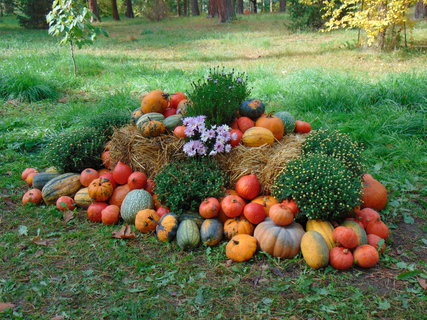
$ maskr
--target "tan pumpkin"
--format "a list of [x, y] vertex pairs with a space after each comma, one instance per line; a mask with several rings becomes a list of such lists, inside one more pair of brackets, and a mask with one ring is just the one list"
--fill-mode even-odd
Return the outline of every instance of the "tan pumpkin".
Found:
[[144, 123], [140, 126], [140, 131], [142, 136], [145, 137], [156, 137], [166, 132], [166, 128], [163, 122], [156, 120], [152, 120]]
[[247, 219], [238, 217], [237, 218], [229, 219], [225, 221], [224, 226], [224, 234], [229, 240], [233, 237], [238, 234], [245, 234], [252, 235], [254, 231], [254, 227]]
[[157, 223], [160, 219], [160, 218], [156, 211], [152, 209], [146, 209], [138, 212], [135, 218], [135, 225], [136, 229], [143, 233], [148, 233], [153, 231], [156, 229]]
[[88, 189], [88, 193], [91, 198], [95, 201], [98, 202], [102, 202], [108, 200], [111, 196], [113, 192], [113, 186], [110, 181], [109, 179], [101, 178], [97, 178], [90, 183]]
[[255, 253], [257, 248], [257, 240], [253, 237], [249, 235], [245, 234], [241, 234], [233, 237], [229, 242], [226, 247], [226, 254], [228, 258], [236, 262], [242, 262], [251, 259]]
[[243, 134], [242, 141], [245, 146], [252, 147], [258, 147], [264, 145], [271, 145], [274, 143], [275, 139], [273, 133], [269, 130], [265, 128], [259, 127], [254, 127], [249, 129]]
[[282, 139], [284, 135], [285, 129], [283, 121], [279, 118], [270, 113], [268, 114], [263, 115], [256, 121], [255, 126], [258, 127], [262, 127], [267, 129], [271, 131], [274, 135], [275, 139], [280, 140]]
[[141, 109], [144, 114], [154, 112], [159, 113], [161, 113], [166, 112], [165, 111], [168, 106], [169, 101], [168, 100], [169, 95], [165, 93], [161, 90], [155, 90], [150, 92], [144, 96], [141, 102]]

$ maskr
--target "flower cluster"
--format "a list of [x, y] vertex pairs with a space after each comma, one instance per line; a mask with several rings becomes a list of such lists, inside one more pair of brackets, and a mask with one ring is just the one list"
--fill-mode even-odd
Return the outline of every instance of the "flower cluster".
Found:
[[190, 117], [183, 118], [183, 125], [186, 126], [185, 133], [190, 140], [184, 145], [183, 150], [188, 156], [192, 157], [197, 155], [204, 156], [206, 155], [213, 156], [219, 153], [226, 152], [230, 152], [231, 148], [230, 141], [232, 137], [230, 133], [230, 127], [227, 125], [222, 125], [218, 126], [216, 125], [208, 126], [205, 121], [207, 116], [200, 115], [202, 116]]

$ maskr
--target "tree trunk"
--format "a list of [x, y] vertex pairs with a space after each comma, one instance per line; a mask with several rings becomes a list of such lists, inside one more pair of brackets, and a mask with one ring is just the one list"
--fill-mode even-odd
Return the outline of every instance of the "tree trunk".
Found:
[[100, 22], [101, 20], [99, 13], [98, 5], [97, 0], [89, 0], [89, 8], [91, 12], [92, 12], [94, 16], [91, 17], [91, 22], [98, 21]]
[[134, 14], [132, 5], [132, 1], [130, 0], [125, 0], [126, 5], [126, 9], [125, 16], [129, 18], [134, 18]]
[[181, 5], [180, 0], [177, 0], [177, 15], [180, 16], [181, 16]]
[[244, 4], [243, 0], [237, 0], [237, 13], [239, 14], [243, 14], [244, 10]]
[[216, 16], [218, 13], [218, 11], [217, 0], [209, 0], [208, 7], [208, 17], [212, 18]]
[[273, 11], [273, 0], [270, 0], [270, 13], [274, 12]]
[[279, 12], [285, 12], [286, 10], [286, 0], [279, 0]]
[[427, 4], [421, 0], [416, 3], [414, 18], [417, 19], [422, 19], [427, 17]]
[[111, 0], [112, 6], [112, 16], [114, 20], [120, 20], [120, 17], [118, 11], [117, 4], [117, 0]]
[[228, 20], [234, 19], [236, 15], [235, 14], [235, 4], [234, 0], [228, 0], [226, 1], [228, 16]]
[[250, 0], [250, 1], [252, 5], [252, 11], [253, 13], [257, 13], [257, 0]]
[[233, 4], [233, 0], [217, 0], [217, 4], [219, 21], [221, 23], [229, 22], [234, 16], [235, 18], [235, 13]]
[[191, 0], [192, 2], [192, 15], [195, 16], [199, 16], [200, 14], [198, 2], [198, 0]]
[[189, 4], [189, 0], [183, 0], [183, 14], [184, 16], [188, 16], [188, 10]]

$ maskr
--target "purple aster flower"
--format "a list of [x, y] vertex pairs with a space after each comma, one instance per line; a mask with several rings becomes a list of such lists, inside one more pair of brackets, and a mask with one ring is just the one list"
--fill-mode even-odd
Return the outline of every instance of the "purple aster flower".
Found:
[[229, 153], [231, 150], [231, 146], [232, 145], [228, 144], [225, 146], [225, 152]]
[[194, 140], [190, 140], [190, 141], [186, 143], [183, 147], [183, 151], [189, 156], [191, 157], [196, 155], [196, 150], [194, 148]]
[[219, 153], [224, 151], [224, 144], [220, 142], [216, 142], [214, 146], [214, 150]]
[[215, 138], [215, 131], [211, 129], [207, 130], [204, 130], [201, 134], [201, 140], [205, 142], [210, 139]]
[[212, 150], [209, 154], [209, 156], [213, 156], [217, 154], [218, 153], [214, 150]]
[[218, 82], [217, 78], [216, 80], [215, 78], [214, 83], [217, 84]]
[[242, 80], [239, 76], [236, 80], [236, 82], [242, 82]]

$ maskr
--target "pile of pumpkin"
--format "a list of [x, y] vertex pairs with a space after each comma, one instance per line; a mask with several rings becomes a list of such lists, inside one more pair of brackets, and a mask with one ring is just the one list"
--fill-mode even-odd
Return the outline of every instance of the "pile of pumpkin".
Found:
[[221, 242], [224, 236], [229, 240], [226, 249], [227, 257], [238, 262], [250, 260], [258, 248], [274, 257], [291, 258], [297, 255], [301, 249], [305, 261], [311, 268], [319, 268], [331, 264], [334, 268], [342, 270], [350, 268], [354, 262], [359, 266], [368, 268], [376, 265], [379, 259], [379, 253], [385, 251], [385, 243], [390, 231], [382, 221], [378, 212], [368, 206], [381, 210], [386, 206], [387, 196], [385, 188], [368, 174], [364, 175], [365, 185], [363, 200], [365, 209], [356, 209], [354, 218], [347, 219], [340, 225], [335, 222], [312, 220], [307, 221], [305, 232], [301, 224], [294, 221], [300, 210], [294, 200], [285, 200], [281, 203], [272, 196], [260, 195], [261, 186], [256, 176], [252, 174], [240, 178], [237, 182], [234, 190], [226, 190], [226, 195], [221, 199], [207, 198], [200, 205], [198, 215], [186, 214], [179, 216], [162, 206], [153, 192], [154, 182], [141, 172], [133, 172], [128, 165], [120, 162], [112, 170], [102, 169], [98, 171], [88, 168], [80, 174], [69, 173], [61, 174], [52, 169], [39, 173], [34, 168], [26, 168], [21, 177], [34, 188], [25, 193], [22, 200], [24, 204], [30, 202], [51, 204], [56, 203], [58, 210], [73, 210], [76, 206], [87, 210], [88, 219], [93, 222], [101, 222], [106, 225], [118, 223], [121, 217], [127, 224], [134, 224], [136, 229], [143, 233], [154, 232], [160, 241], [172, 241], [176, 238], [178, 246], [183, 249], [196, 248], [202, 241], [205, 245], [214, 246]]
[[[256, 147], [267, 144], [272, 145], [275, 140], [281, 140], [285, 134], [294, 133], [307, 133], [311, 131], [311, 125], [307, 122], [295, 119], [289, 112], [281, 111], [274, 113], [265, 114], [265, 106], [260, 99], [249, 99], [242, 102], [238, 111], [239, 116], [231, 124], [231, 134], [235, 133], [232, 138], [231, 145], [236, 147], [241, 141], [245, 146], [252, 147]], [[132, 118], [143, 137], [156, 137], [168, 132], [173, 132], [174, 135], [180, 138], [185, 138], [185, 126], [181, 125], [187, 109], [191, 103], [183, 92], [179, 92], [169, 95], [160, 90], [154, 90], [145, 95], [142, 100], [141, 106], [133, 111]]]

